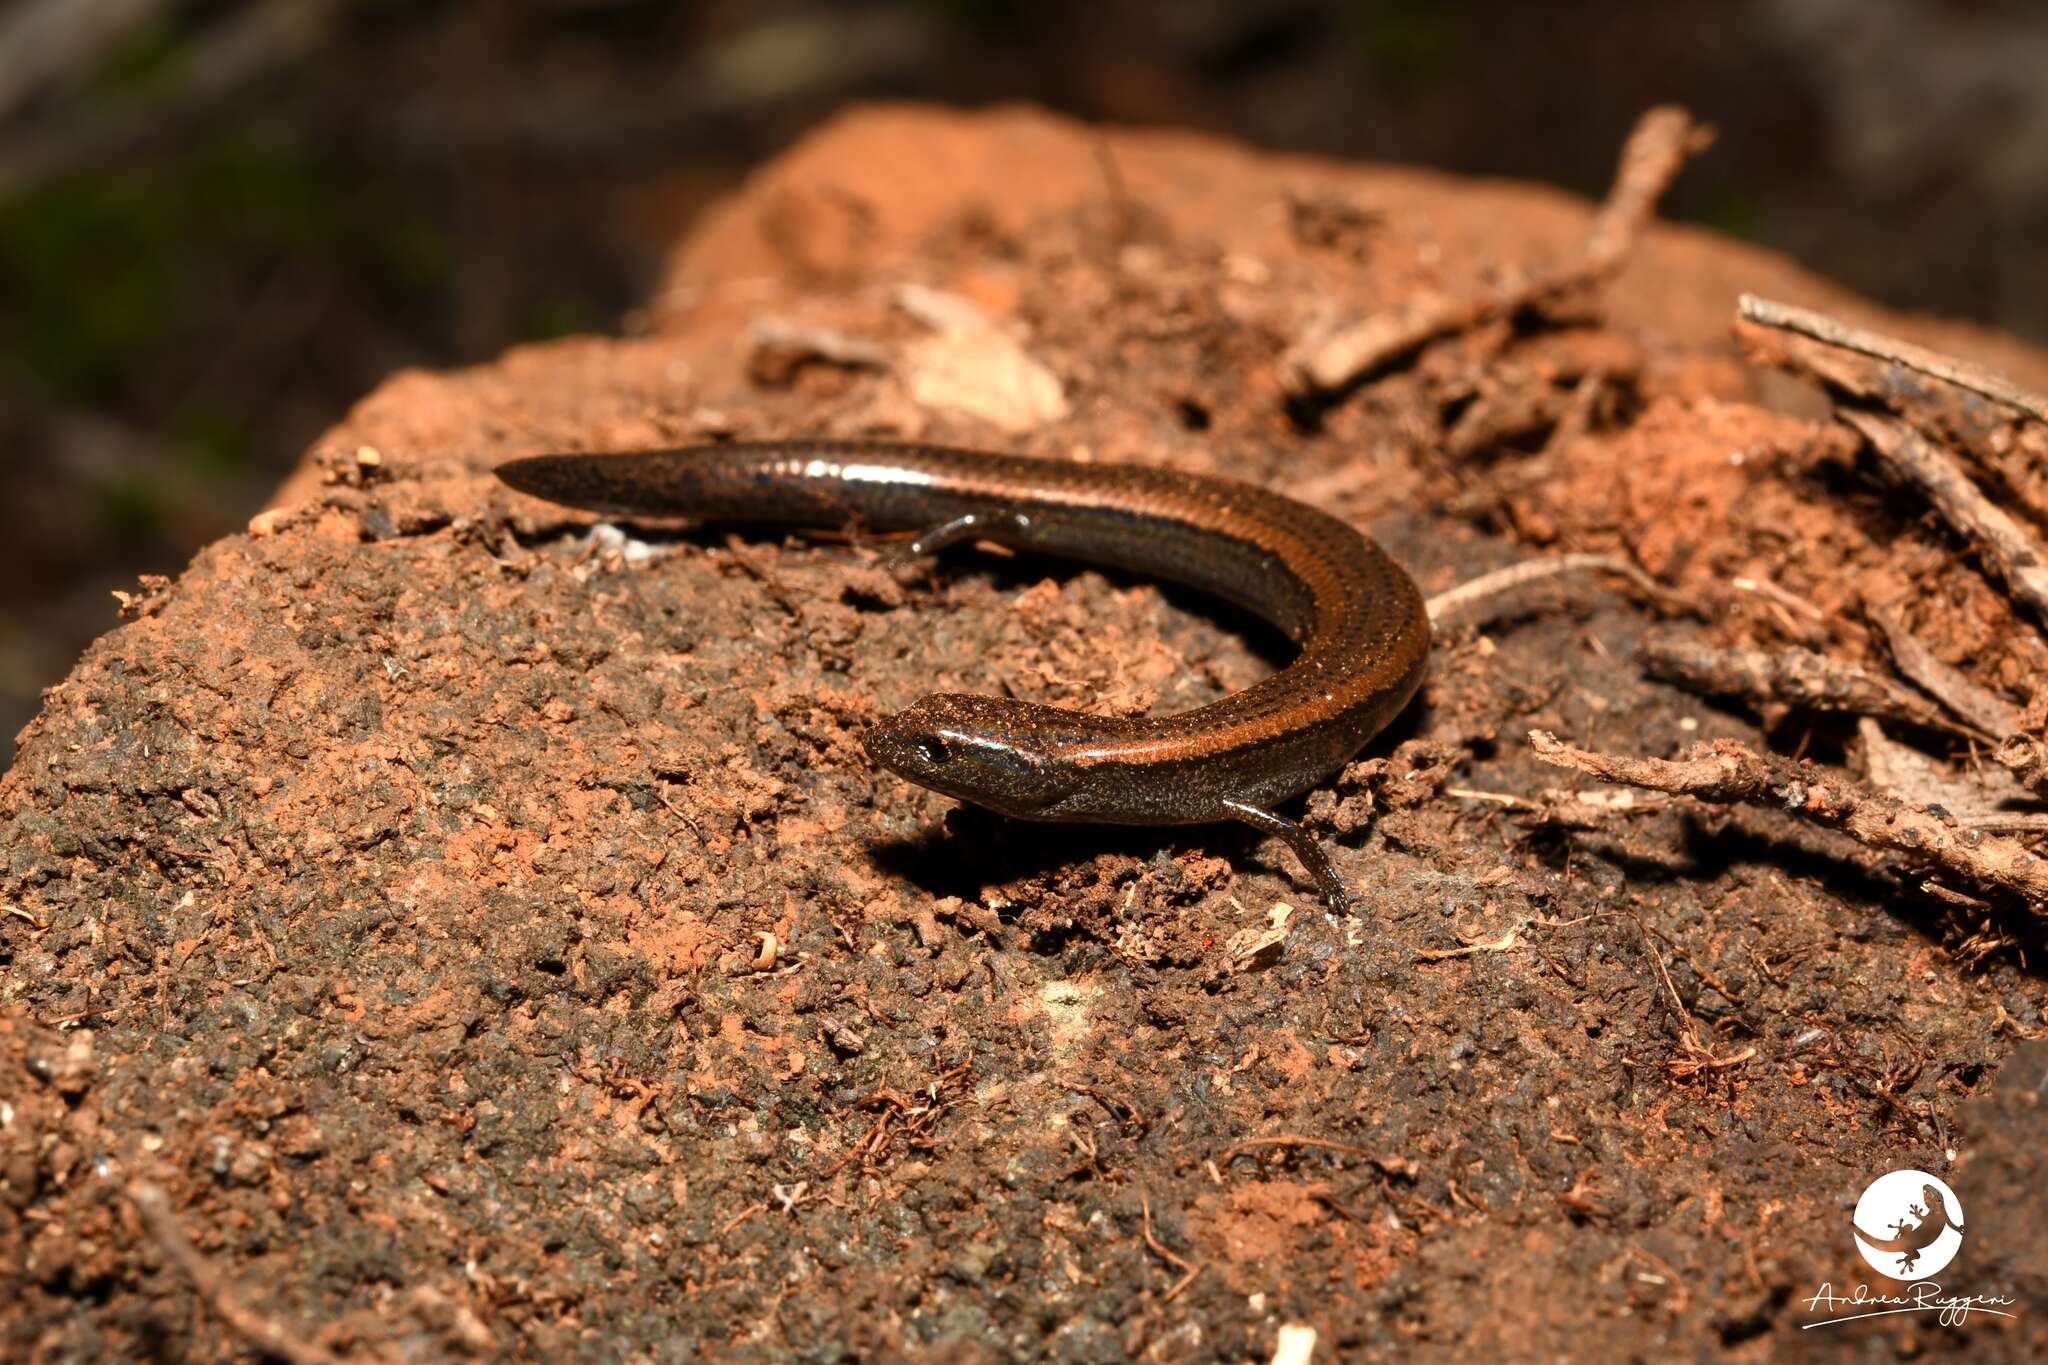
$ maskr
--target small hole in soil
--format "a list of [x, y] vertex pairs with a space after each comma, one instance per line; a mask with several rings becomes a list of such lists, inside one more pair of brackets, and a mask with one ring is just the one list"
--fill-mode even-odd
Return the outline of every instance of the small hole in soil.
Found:
[[1320, 395], [1289, 395], [1285, 402], [1285, 410], [1289, 423], [1299, 435], [1318, 435], [1323, 429], [1325, 416], [1332, 401]]
[[1212, 415], [1210, 409], [1199, 401], [1189, 398], [1181, 398], [1175, 404], [1176, 414], [1184, 428], [1191, 431], [1208, 431], [1212, 424]]

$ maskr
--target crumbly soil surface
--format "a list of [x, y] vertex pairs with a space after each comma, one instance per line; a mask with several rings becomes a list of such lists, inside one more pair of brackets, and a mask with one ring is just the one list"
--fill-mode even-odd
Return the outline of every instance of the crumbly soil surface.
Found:
[[[2048, 1339], [2040, 935], [2023, 911], [1935, 898], [1920, 875], [1789, 817], [1652, 800], [1583, 829], [1530, 815], [1567, 777], [1528, 756], [1530, 728], [1612, 752], [1661, 756], [1721, 735], [1854, 767], [1853, 724], [1717, 706], [1641, 676], [1634, 650], [1650, 630], [1767, 647], [1797, 642], [1883, 668], [1864, 609], [1892, 605], [1947, 660], [2019, 705], [2046, 664], [2040, 634], [1916, 501], [1876, 481], [1818, 394], [1743, 364], [1728, 336], [1739, 289], [1823, 307], [2043, 380], [2048, 358], [1969, 330], [1887, 317], [1772, 256], [1700, 232], [1655, 229], [1621, 278], [1575, 320], [1494, 324], [1439, 343], [1324, 405], [1286, 402], [1277, 360], [1309, 328], [1570, 252], [1588, 209], [1556, 192], [1258, 154], [1186, 135], [1098, 133], [1024, 110], [972, 116], [882, 107], [821, 129], [696, 228], [632, 338], [549, 344], [465, 373], [397, 375], [312, 451], [271, 512], [138, 600], [47, 701], [0, 786], [0, 1357], [41, 1360], [245, 1358], [254, 1322], [344, 1359], [1265, 1359], [1288, 1322], [1316, 1329], [1319, 1357], [2038, 1356]], [[988, 690], [1117, 713], [1187, 709], [1270, 669], [1270, 640], [1196, 598], [1090, 569], [966, 551], [920, 567], [865, 539], [650, 524], [617, 528], [503, 491], [487, 471], [508, 455], [798, 432], [905, 437], [1236, 474], [1331, 508], [1377, 535], [1431, 593], [1538, 552], [1627, 554], [1677, 595], [1651, 604], [1590, 581], [1543, 592], [1510, 618], [1442, 635], [1424, 696], [1305, 809], [1365, 908], [1332, 918], [1284, 847], [1237, 829], [1103, 830], [1005, 823], [869, 768], [862, 727], [930, 690]], [[1903, 1166], [1947, 1179], [1971, 1224], [1947, 1287], [2017, 1297], [2018, 1319], [1903, 1316], [1803, 1333], [1812, 1292], [1865, 1280], [1848, 1213], [1869, 1180]], [[970, 340], [933, 331], [912, 285], [961, 296], [992, 323]], [[135, 1185], [160, 1188], [209, 1285], [137, 1209]], [[851, 366], [786, 338], [861, 342]]]

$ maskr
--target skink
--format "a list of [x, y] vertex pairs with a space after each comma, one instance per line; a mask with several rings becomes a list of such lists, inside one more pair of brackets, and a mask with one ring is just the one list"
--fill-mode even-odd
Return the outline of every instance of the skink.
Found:
[[1341, 520], [1254, 485], [1144, 467], [1055, 461], [913, 444], [794, 438], [626, 453], [545, 455], [512, 460], [495, 471], [514, 490], [604, 514], [685, 516], [696, 520], [921, 532], [910, 548], [921, 555], [961, 542], [980, 541], [1167, 578], [1230, 601], [1273, 623], [1300, 647], [1291, 663], [1257, 684], [1191, 711], [1163, 717], [1111, 718], [1000, 697], [949, 693], [929, 695], [872, 728], [864, 741], [872, 759], [916, 784], [1029, 820], [1156, 826], [1238, 821], [1287, 841], [1334, 909], [1352, 902], [1320, 842], [1272, 808], [1312, 787], [1343, 765], [1409, 701], [1423, 677], [1430, 643], [1430, 625], [1416, 584], [1380, 547]]

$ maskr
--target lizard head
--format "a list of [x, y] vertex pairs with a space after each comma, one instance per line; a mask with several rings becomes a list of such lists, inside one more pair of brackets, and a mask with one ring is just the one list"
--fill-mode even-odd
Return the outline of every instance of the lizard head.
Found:
[[1057, 708], [1003, 698], [962, 694], [933, 694], [869, 729], [864, 741], [870, 758], [916, 784], [1013, 816], [1042, 818], [1081, 781], [1079, 768], [1067, 754], [1077, 721], [1100, 724]]

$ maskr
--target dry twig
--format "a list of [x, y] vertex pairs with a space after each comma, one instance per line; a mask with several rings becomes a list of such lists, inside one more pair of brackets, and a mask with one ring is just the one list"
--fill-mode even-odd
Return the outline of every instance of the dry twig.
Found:
[[1484, 952], [1507, 952], [1518, 945], [1520, 932], [1525, 922], [1518, 921], [1501, 934], [1490, 940], [1468, 940], [1461, 947], [1453, 949], [1419, 950], [1416, 954], [1418, 960], [1427, 962], [1444, 961], [1473, 955]]
[[1162, 1302], [1171, 1302], [1202, 1272], [1206, 1263], [1191, 1262], [1175, 1253], [1158, 1240], [1153, 1231], [1148, 1197], [1141, 1194], [1142, 1226], [1143, 1238], [1149, 1249], [1182, 1272], [1181, 1277], [1164, 1293]]
[[[1642, 940], [1644, 950], [1650, 958], [1676, 1013], [1679, 1025], [1680, 1056], [1669, 1060], [1664, 1064], [1666, 1071], [1675, 1078], [1690, 1078], [1703, 1072], [1731, 1068], [1752, 1059], [1758, 1050], [1752, 1045], [1726, 1057], [1716, 1055], [1701, 1038], [1697, 1023], [1678, 992], [1669, 971], [1651, 940], [1651, 932], [1638, 915], [1630, 911], [1629, 916], [1635, 923]], [[1680, 943], [1667, 939], [1699, 970], [1699, 964]], [[1703, 979], [1727, 996], [1726, 990], [1703, 974]]]
[[1631, 912], [1630, 917], [1636, 925], [1645, 953], [1649, 956], [1674, 1011], [1683, 1041], [1690, 1045], [1689, 1050], [1704, 1050], [1698, 1039], [1696, 1023], [1679, 994], [1666, 966], [1650, 940], [1649, 931], [1638, 916]]
[[1780, 627], [1789, 637], [1808, 644], [1822, 643], [1827, 639], [1826, 615], [1810, 601], [1790, 592], [1768, 578], [1737, 576], [1729, 581], [1729, 586], [1737, 592], [1747, 594], [1766, 603]]
[[1743, 293], [1738, 302], [1739, 316], [1746, 321], [1795, 332], [1834, 346], [1887, 361], [1945, 381], [2003, 404], [2048, 422], [2048, 398], [2027, 391], [2004, 376], [1979, 365], [1953, 358], [1913, 343], [1851, 326], [1823, 313]]
[[1150, 1122], [1143, 1113], [1133, 1102], [1079, 1081], [1059, 1081], [1062, 1088], [1092, 1098], [1113, 1116], [1134, 1129], [1141, 1136], [1150, 1130]]
[[1572, 791], [1556, 788], [1543, 789], [1534, 799], [1513, 794], [1446, 786], [1444, 796], [1499, 805], [1517, 813], [1517, 818], [1539, 825], [1571, 829], [1593, 830], [1608, 827], [1618, 818], [1660, 812], [1671, 803], [1661, 799], [1641, 799], [1632, 790], [1608, 791]]
[[804, 617], [802, 602], [773, 571], [757, 557], [737, 533], [728, 533], [725, 538], [726, 547], [734, 562], [750, 577], [761, 584], [771, 597], [790, 616], [801, 623]]
[[1145, 1243], [1152, 1251], [1178, 1270], [1185, 1272], [1194, 1268], [1194, 1263], [1174, 1252], [1157, 1239], [1153, 1229], [1148, 1196], [1141, 1194], [1142, 1232]]
[[1542, 452], [1546, 457], [1561, 452], [1592, 426], [1594, 415], [1609, 380], [1608, 372], [1596, 368], [1585, 373], [1573, 388], [1564, 411], [1552, 427]]
[[1682, 940], [1646, 925], [1637, 917], [1639, 928], [1645, 928], [1668, 944], [1687, 960], [1701, 980], [1731, 1003], [1740, 1006], [1744, 1004], [1743, 998], [1705, 965]]
[[[1568, 572], [1581, 571], [1607, 573], [1623, 577], [1649, 597], [1689, 607], [1693, 606], [1628, 561], [1612, 554], [1572, 553], [1523, 561], [1479, 576], [1429, 598], [1425, 606], [1433, 625], [1482, 623], [1499, 615], [1497, 600], [1527, 585]], [[1482, 603], [1489, 604], [1482, 610], [1474, 610]]]
[[[2048, 519], [2048, 426], [2020, 411], [1895, 359], [1844, 348], [1803, 333], [1739, 319], [1734, 330], [1739, 344], [1752, 363], [1778, 368], [1814, 379], [1851, 406], [1889, 411], [2002, 483], [1992, 496], [2001, 500], [2009, 497], [2038, 518]], [[1827, 318], [1816, 330], [1831, 333], [1854, 330]], [[1879, 351], [1905, 346], [1882, 337]]]
[[1708, 146], [1713, 135], [1681, 108], [1666, 105], [1644, 113], [1625, 145], [1611, 193], [1595, 215], [1578, 254], [1541, 270], [1509, 269], [1497, 283], [1459, 295], [1423, 293], [1392, 310], [1298, 343], [1282, 361], [1284, 380], [1295, 393], [1340, 391], [1358, 378], [1446, 334], [1461, 331], [1605, 281], [1619, 270], [1659, 199], [1687, 158]]
[[769, 1206], [765, 1202], [755, 1201], [745, 1206], [721, 1224], [718, 1231], [721, 1239], [729, 1238], [736, 1229], [757, 1215], [767, 1211]]
[[879, 1111], [879, 1119], [859, 1141], [813, 1178], [822, 1184], [858, 1160], [863, 1170], [873, 1174], [898, 1133], [906, 1146], [929, 1150], [937, 1141], [931, 1130], [938, 1117], [957, 1105], [972, 1090], [973, 1062], [971, 1057], [942, 1071], [924, 1086], [923, 1092], [908, 1095], [888, 1087], [878, 1088], [855, 1102], [855, 1108]]
[[1953, 457], [1929, 443], [1907, 424], [1883, 416], [1843, 409], [1837, 414], [1865, 435], [1891, 472], [1922, 491], [1946, 521], [1960, 536], [1982, 547], [1986, 559], [2014, 596], [2048, 621], [2048, 554], [2015, 519], [1987, 498]]
[[1992, 737], [2009, 736], [2019, 728], [2018, 711], [1944, 662], [1905, 627], [1897, 612], [1889, 608], [1869, 607], [1865, 613], [1884, 635], [1900, 673], [1944, 704], [1958, 717]]
[[1790, 647], [1774, 652], [1749, 649], [1716, 647], [1669, 637], [1653, 637], [1642, 644], [1639, 657], [1650, 675], [1706, 694], [1737, 697], [1754, 702], [1794, 705], [1813, 710], [1882, 717], [1937, 729], [1953, 730], [1961, 728], [1928, 700], [1885, 677], [1803, 648]]
[[1741, 803], [1788, 810], [1819, 825], [1840, 830], [1868, 847], [1900, 853], [1983, 886], [2016, 892], [2038, 911], [2048, 911], [2048, 863], [2017, 842], [1966, 828], [1946, 813], [1908, 804], [1817, 768], [1754, 752], [1732, 739], [1694, 746], [1684, 759], [1667, 760], [1604, 755], [1561, 743], [1552, 733], [1531, 731], [1530, 743], [1539, 760], [1611, 781], [1682, 795], [1717, 804]]
[[129, 1184], [125, 1192], [159, 1251], [189, 1279], [201, 1300], [236, 1334], [260, 1351], [295, 1365], [339, 1365], [339, 1357], [313, 1343], [305, 1328], [257, 1311], [242, 1303], [215, 1265], [194, 1246], [179, 1223], [164, 1192], [155, 1185], [140, 1181]]

